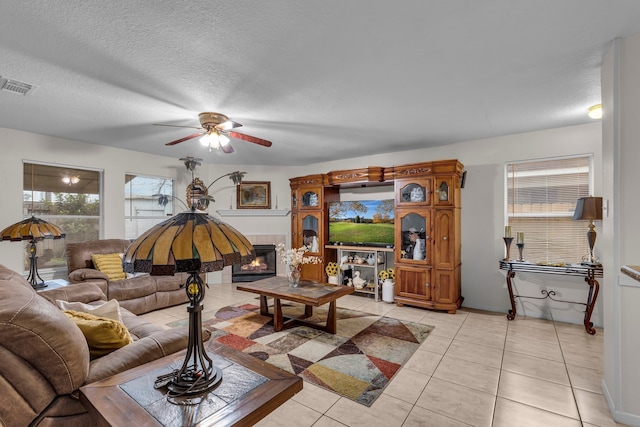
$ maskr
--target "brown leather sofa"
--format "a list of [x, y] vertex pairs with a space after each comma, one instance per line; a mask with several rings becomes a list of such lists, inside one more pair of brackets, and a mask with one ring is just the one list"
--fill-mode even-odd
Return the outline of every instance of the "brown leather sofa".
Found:
[[127, 240], [117, 239], [100, 240], [66, 244], [66, 251], [69, 281], [73, 283], [92, 283], [98, 285], [109, 300], [114, 299], [118, 300], [121, 306], [136, 314], [140, 314], [162, 308], [187, 302], [188, 300], [185, 289], [179, 287], [186, 282], [187, 275], [182, 273], [171, 276], [152, 276], [146, 275], [119, 280], [110, 280], [106, 274], [95, 269], [91, 255], [96, 254], [124, 253], [131, 243]]
[[[78, 389], [82, 386], [157, 359], [186, 348], [188, 339], [188, 328], [163, 329], [142, 319], [121, 307], [123, 321], [133, 339], [132, 343], [94, 360], [90, 360], [89, 348], [81, 331], [55, 304], [56, 299], [89, 303], [107, 300], [100, 288], [94, 284], [78, 284], [39, 292], [35, 292], [29, 283], [20, 274], [0, 265], [0, 425], [8, 427], [29, 426], [52, 427], [82, 427], [96, 425], [80, 401]], [[204, 329], [203, 336], [207, 340], [211, 334]]]

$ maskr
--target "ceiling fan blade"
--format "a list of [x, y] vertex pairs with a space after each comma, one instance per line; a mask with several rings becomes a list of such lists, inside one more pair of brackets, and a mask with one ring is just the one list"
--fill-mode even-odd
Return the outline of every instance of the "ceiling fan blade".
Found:
[[192, 126], [175, 125], [165, 124], [152, 124], [155, 126], [161, 126], [170, 127], [183, 128], [202, 129], [202, 127]]
[[255, 137], [239, 133], [234, 131], [231, 131], [227, 133], [230, 137], [243, 140], [250, 142], [267, 147], [270, 147], [273, 143], [270, 141]]
[[234, 152], [235, 151], [234, 149], [230, 143], [228, 143], [224, 145], [220, 145], [220, 150], [226, 154], [230, 154]]
[[200, 132], [182, 138], [168, 143], [164, 145], [170, 146], [175, 145], [177, 144], [188, 140], [205, 134], [207, 132]]
[[236, 122], [229, 120], [227, 120], [227, 121], [215, 126], [215, 128], [221, 131], [227, 131], [234, 128], [241, 127], [242, 125]]

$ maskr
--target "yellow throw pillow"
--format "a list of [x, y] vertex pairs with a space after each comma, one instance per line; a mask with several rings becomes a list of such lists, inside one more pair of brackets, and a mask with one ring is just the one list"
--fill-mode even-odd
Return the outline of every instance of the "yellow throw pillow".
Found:
[[96, 269], [106, 274], [109, 278], [109, 280], [122, 280], [126, 278], [126, 275], [123, 270], [122, 263], [122, 259], [118, 253], [113, 253], [111, 254], [92, 254], [91, 257], [94, 265]]
[[133, 341], [125, 325], [121, 322], [114, 320], [85, 313], [65, 309], [64, 313], [80, 328], [86, 339], [89, 347], [91, 358], [94, 359], [105, 355], [113, 351], [133, 342]]

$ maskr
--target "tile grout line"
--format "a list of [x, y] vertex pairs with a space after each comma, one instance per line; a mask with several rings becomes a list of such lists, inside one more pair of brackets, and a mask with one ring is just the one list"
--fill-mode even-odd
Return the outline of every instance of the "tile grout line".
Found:
[[578, 415], [578, 419], [584, 426], [584, 420], [582, 419], [582, 415], [578, 404], [574, 387], [571, 378], [567, 365], [567, 362], [564, 353], [560, 338], [558, 332], [555, 319], [553, 319], [553, 313], [551, 313], [551, 318], [553, 323], [554, 329], [562, 357], [569, 384]]
[[494, 424], [496, 415], [497, 401], [499, 393], [500, 387], [500, 383], [502, 376], [503, 370], [504, 360], [506, 349], [507, 338], [509, 331], [510, 326], [510, 321], [507, 321], [507, 326], [504, 335], [504, 341], [502, 351], [502, 356], [501, 360], [499, 373], [498, 378], [498, 382], [495, 393], [494, 406], [492, 414], [491, 425], [492, 427]]

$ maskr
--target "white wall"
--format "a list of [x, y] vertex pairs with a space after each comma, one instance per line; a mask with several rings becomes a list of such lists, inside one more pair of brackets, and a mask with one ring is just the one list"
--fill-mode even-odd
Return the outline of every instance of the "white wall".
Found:
[[[504, 273], [498, 270], [498, 260], [504, 256], [504, 244], [501, 238], [504, 228], [504, 164], [508, 161], [588, 153], [594, 153], [596, 168], [596, 195], [601, 191], [601, 125], [596, 122], [590, 124], [459, 143], [440, 147], [356, 158], [296, 167], [269, 167], [203, 164], [196, 174], [207, 184], [220, 175], [237, 169], [246, 171], [245, 181], [271, 181], [272, 206], [282, 209], [290, 209], [289, 178], [328, 171], [373, 166], [387, 166], [426, 161], [458, 158], [468, 172], [465, 188], [462, 192], [462, 293], [467, 307], [505, 312], [509, 307]], [[3, 208], [0, 212], [0, 224], [9, 225], [21, 219], [22, 181], [22, 160], [29, 160], [105, 169], [105, 190], [103, 204], [105, 211], [104, 238], [123, 237], [124, 207], [124, 173], [134, 173], [178, 178], [178, 197], [184, 197], [184, 189], [191, 178], [183, 164], [176, 159], [67, 140], [0, 128], [0, 139], [7, 144], [0, 162], [0, 185], [4, 185]], [[586, 301], [586, 285], [578, 278], [562, 280], [556, 276], [536, 275], [517, 275], [519, 293], [538, 295], [540, 287], [552, 287], [562, 294], [563, 299]], [[290, 215], [280, 217], [224, 217], [220, 218], [245, 234], [290, 234]], [[235, 208], [235, 190], [225, 178], [211, 187], [216, 201], [208, 211], [218, 217], [216, 210]], [[583, 322], [580, 307], [553, 303], [552, 315], [557, 319], [577, 323]], [[9, 243], [0, 243], [0, 260], [12, 269], [21, 269], [21, 252]], [[525, 307], [519, 306], [518, 311], [535, 317], [548, 316], [546, 299], [542, 304], [526, 302]], [[600, 300], [592, 318], [596, 325], [602, 325]], [[382, 196], [391, 188], [380, 188]]]
[[640, 350], [640, 337], [638, 333], [640, 322], [640, 283], [620, 273], [620, 267], [624, 265], [640, 265], [640, 228], [638, 224], [637, 213], [640, 209], [637, 187], [640, 177], [638, 162], [640, 158], [640, 145], [637, 140], [640, 135], [640, 123], [637, 118], [640, 113], [640, 35], [615, 41], [602, 66], [603, 110], [603, 165], [604, 197], [609, 201], [610, 215], [603, 220], [605, 231], [604, 247], [606, 255], [604, 263], [606, 274], [603, 290], [605, 319], [608, 327], [605, 335], [603, 391], [615, 420], [629, 425], [640, 426], [640, 369], [636, 366]]

